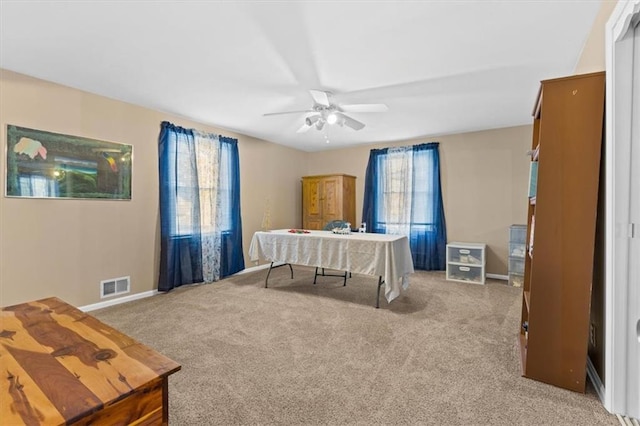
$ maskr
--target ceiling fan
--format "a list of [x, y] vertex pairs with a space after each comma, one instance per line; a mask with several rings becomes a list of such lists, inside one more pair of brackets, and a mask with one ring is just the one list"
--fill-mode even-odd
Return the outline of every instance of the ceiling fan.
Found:
[[311, 109], [303, 110], [268, 113], [264, 114], [264, 116], [301, 113], [312, 113], [306, 116], [304, 124], [296, 132], [303, 133], [314, 127], [321, 131], [326, 124], [333, 125], [346, 126], [356, 130], [360, 130], [365, 127], [365, 124], [345, 114], [345, 113], [356, 112], [362, 113], [369, 112], [385, 112], [389, 108], [384, 104], [354, 104], [344, 105], [335, 103], [332, 99], [332, 93], [327, 91], [313, 90], [309, 90], [310, 94], [313, 99], [314, 103]]

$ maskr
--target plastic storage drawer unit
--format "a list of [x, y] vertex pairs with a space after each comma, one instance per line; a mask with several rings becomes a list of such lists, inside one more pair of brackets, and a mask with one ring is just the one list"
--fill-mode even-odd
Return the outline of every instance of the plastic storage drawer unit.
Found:
[[485, 254], [486, 244], [480, 243], [461, 243], [455, 242], [447, 244], [446, 261], [446, 279], [452, 281], [468, 282], [480, 284], [485, 284]]
[[526, 225], [511, 225], [509, 233], [509, 252], [508, 263], [509, 267], [508, 271], [509, 275], [509, 285], [516, 287], [522, 287], [524, 280], [525, 257], [526, 247], [526, 233], [527, 229]]

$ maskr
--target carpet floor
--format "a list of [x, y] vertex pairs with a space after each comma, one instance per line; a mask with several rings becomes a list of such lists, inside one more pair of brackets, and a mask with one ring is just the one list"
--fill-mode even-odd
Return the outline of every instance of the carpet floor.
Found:
[[520, 356], [517, 341], [521, 303], [521, 290], [492, 279], [481, 285], [445, 281], [444, 272], [417, 272], [410, 277], [410, 287], [389, 305], [381, 296], [380, 309], [375, 309], [377, 277], [354, 275], [344, 288], [340, 277], [323, 277], [313, 286], [313, 268], [294, 266], [295, 277], [291, 280], [288, 267], [272, 270], [268, 288], [264, 288], [265, 270], [234, 276], [212, 284], [181, 287], [171, 292], [91, 312], [96, 317], [180, 363], [183, 369], [170, 377], [169, 400], [171, 425], [228, 425], [232, 424], [327, 425], [419, 424], [430, 425], [618, 425], [617, 418], [605, 410], [590, 384], [584, 395], [527, 379], [520, 376]]

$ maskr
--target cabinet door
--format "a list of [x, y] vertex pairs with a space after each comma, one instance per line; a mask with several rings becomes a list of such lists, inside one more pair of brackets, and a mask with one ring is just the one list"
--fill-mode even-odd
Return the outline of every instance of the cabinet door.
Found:
[[342, 181], [341, 177], [328, 177], [323, 179], [322, 186], [322, 218], [324, 222], [322, 226], [331, 221], [336, 220], [344, 220], [342, 208]]
[[322, 215], [323, 208], [322, 207], [322, 181], [319, 179], [303, 179], [303, 228], [313, 230], [320, 230], [324, 225]]

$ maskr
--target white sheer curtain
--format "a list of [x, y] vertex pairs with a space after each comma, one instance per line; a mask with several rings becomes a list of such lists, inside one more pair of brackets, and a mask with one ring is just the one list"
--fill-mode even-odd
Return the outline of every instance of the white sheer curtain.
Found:
[[222, 242], [222, 213], [220, 191], [220, 143], [217, 135], [194, 131], [197, 176], [200, 198], [200, 218], [203, 282], [212, 282], [220, 279], [220, 253]]
[[384, 203], [382, 206], [382, 215], [383, 219], [386, 224], [386, 233], [390, 234], [405, 235], [409, 236], [410, 232], [412, 204], [413, 182], [413, 148], [401, 147], [397, 148], [389, 148], [387, 159], [382, 164], [384, 168], [382, 175], [387, 177], [381, 182], [384, 188]]

